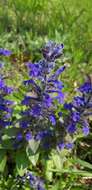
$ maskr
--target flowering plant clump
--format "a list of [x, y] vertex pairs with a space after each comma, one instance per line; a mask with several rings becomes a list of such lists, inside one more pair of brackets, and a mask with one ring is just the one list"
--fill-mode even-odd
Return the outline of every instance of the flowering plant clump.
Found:
[[[60, 67], [60, 68], [56, 69], [57, 67], [56, 60], [62, 55], [63, 49], [63, 44], [60, 45], [50, 41], [46, 44], [44, 48], [42, 48], [43, 59], [35, 63], [28, 62], [27, 64], [29, 75], [29, 79], [24, 81], [24, 85], [27, 91], [22, 102], [24, 109], [21, 113], [21, 118], [19, 122], [20, 130], [17, 134], [16, 139], [20, 146], [24, 144], [22, 142], [27, 141], [28, 143], [33, 142], [38, 142], [38, 143], [42, 149], [46, 150], [53, 147], [53, 148], [57, 147], [61, 149], [64, 148], [70, 149], [73, 148], [73, 138], [71, 142], [65, 141], [64, 137], [67, 133], [71, 135], [77, 131], [81, 131], [81, 125], [84, 135], [88, 135], [89, 131], [88, 122], [88, 117], [86, 117], [92, 113], [87, 112], [89, 107], [91, 109], [91, 103], [89, 103], [91, 95], [91, 90], [88, 89], [91, 88], [91, 82], [85, 82], [78, 90], [80, 95], [75, 97], [71, 103], [64, 103], [64, 92], [63, 94], [62, 90], [64, 86], [62, 82], [59, 78], [60, 74], [66, 69], [66, 65]], [[68, 111], [68, 114], [63, 118], [62, 110], [59, 112], [57, 112], [58, 106], [62, 105], [64, 104], [64, 109]], [[59, 120], [62, 118], [63, 122]]]
[[[73, 134], [81, 133], [82, 132], [84, 136], [89, 134], [89, 118], [92, 114], [92, 83], [91, 78], [92, 77], [88, 76], [84, 84], [79, 87], [77, 93], [79, 94], [73, 98], [72, 102], [67, 103], [64, 99], [64, 95], [63, 90], [64, 86], [62, 81], [60, 80], [60, 76], [65, 69], [67, 65], [64, 65], [59, 68], [57, 63], [57, 59], [63, 54], [63, 44], [57, 44], [51, 41], [42, 48], [42, 52], [43, 58], [39, 61], [34, 63], [30, 62], [27, 63], [27, 67], [29, 75], [28, 79], [23, 81], [23, 84], [17, 89], [17, 93], [20, 97], [20, 89], [24, 90], [19, 102], [18, 103], [11, 100], [10, 94], [12, 93], [13, 89], [5, 84], [5, 77], [3, 77], [3, 65], [0, 63], [0, 123], [0, 160], [4, 159], [4, 163], [2, 168], [0, 164], [0, 172], [4, 171], [7, 168], [9, 174], [15, 174], [18, 178], [19, 183], [23, 183], [25, 185], [30, 182], [30, 187], [36, 190], [44, 190], [45, 186], [43, 181], [44, 171], [41, 170], [42, 174], [40, 179], [40, 168], [44, 169], [44, 165], [38, 160], [41, 156], [45, 157], [43, 162], [43, 163], [49, 159], [48, 154], [53, 155], [53, 151], [61, 153], [60, 149], [72, 149], [74, 146], [74, 141]], [[0, 54], [2, 56], [11, 56], [11, 51], [1, 49]], [[67, 133], [71, 139], [66, 140]], [[36, 166], [38, 167], [34, 169], [34, 172], [32, 168]], [[15, 98], [14, 93], [11, 98]], [[17, 108], [20, 111], [16, 112]], [[16, 170], [17, 174], [14, 173]], [[39, 163], [37, 166], [37, 162]], [[8, 167], [4, 166], [8, 165]], [[38, 173], [37, 168], [39, 171]], [[60, 158], [57, 159], [60, 160]]]
[[[24, 111], [22, 111], [22, 117], [20, 121], [20, 125], [21, 131], [23, 133], [18, 133], [17, 137], [18, 141], [22, 141], [23, 137], [27, 140], [25, 141], [30, 141], [32, 138], [36, 141], [41, 141], [41, 146], [47, 148], [45, 147], [49, 148], [49, 146], [55, 145], [56, 141], [55, 136], [56, 125], [57, 119], [55, 113], [56, 112], [58, 103], [62, 104], [64, 100], [64, 95], [62, 91], [63, 85], [63, 84], [59, 79], [59, 75], [64, 71], [65, 67], [65, 65], [61, 67], [55, 71], [55, 70], [56, 64], [56, 59], [62, 55], [63, 45], [64, 44], [56, 44], [52, 42], [50, 42], [46, 44], [46, 45], [42, 50], [42, 52], [44, 59], [41, 60], [33, 64], [34, 63], [27, 63], [29, 74], [30, 79], [25, 81], [24, 82], [25, 87], [26, 85], [28, 91], [27, 92], [22, 102], [22, 104], [26, 107]], [[53, 74], [53, 69], [55, 72]]]

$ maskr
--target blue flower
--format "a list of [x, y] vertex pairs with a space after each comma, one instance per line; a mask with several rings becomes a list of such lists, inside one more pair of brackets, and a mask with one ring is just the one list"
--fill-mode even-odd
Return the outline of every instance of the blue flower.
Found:
[[29, 76], [32, 78], [36, 78], [42, 81], [44, 81], [46, 76], [51, 70], [50, 66], [51, 68], [51, 65], [49, 63], [44, 60], [40, 60], [40, 61], [33, 64], [34, 63], [28, 63], [27, 65], [29, 73]]
[[50, 79], [48, 79], [48, 88], [50, 85], [54, 86], [54, 88], [61, 90], [62, 90], [62, 89], [64, 86], [62, 82], [58, 80]]
[[57, 147], [58, 148], [61, 150], [64, 149], [65, 145], [65, 144], [66, 143], [62, 142], [58, 144]]
[[75, 133], [76, 129], [76, 124], [72, 121], [67, 127], [67, 129], [68, 133], [72, 134]]
[[61, 117], [62, 116], [62, 112], [58, 112], [58, 116]]
[[5, 85], [3, 80], [1, 78], [0, 80], [0, 89], [1, 91], [3, 87], [4, 88]]
[[71, 115], [72, 119], [74, 122], [78, 122], [80, 119], [80, 113], [76, 111], [73, 111]]
[[26, 140], [28, 141], [32, 139], [32, 134], [29, 132], [27, 132], [25, 136]]
[[5, 94], [11, 94], [13, 92], [13, 88], [11, 87], [4, 86], [3, 90]]
[[51, 138], [52, 132], [49, 130], [42, 130], [44, 131], [40, 131], [36, 134], [35, 138], [36, 140], [40, 140], [45, 139], [45, 138], [50, 136]]
[[30, 67], [30, 68], [29, 72], [30, 70], [29, 75], [32, 77], [38, 77], [40, 75], [41, 69], [39, 66], [39, 64], [32, 64], [31, 62]]
[[26, 175], [27, 179], [29, 179], [30, 184], [31, 188], [32, 188], [36, 190], [45, 190], [44, 185], [44, 184], [43, 180], [39, 177], [34, 175], [30, 172], [29, 171]]
[[64, 94], [62, 92], [58, 92], [58, 95], [54, 98], [57, 99], [60, 104], [63, 104], [64, 102]]
[[34, 105], [31, 109], [30, 114], [34, 117], [41, 116], [42, 114], [41, 109], [41, 105]]
[[52, 125], [56, 125], [56, 119], [54, 115], [50, 115], [49, 117], [50, 121], [52, 124]]
[[17, 142], [18, 141], [21, 141], [23, 138], [23, 134], [22, 136], [21, 132], [19, 132], [16, 137]]
[[3, 68], [3, 64], [1, 62], [0, 65], [0, 69]]
[[89, 133], [89, 127], [86, 127], [86, 126], [82, 128], [83, 132], [83, 133], [86, 137]]
[[6, 49], [0, 48], [0, 55], [7, 56], [9, 56], [13, 53], [11, 51]]
[[46, 47], [42, 48], [42, 52], [44, 57], [46, 60], [51, 62], [52, 61], [53, 61], [58, 58], [62, 55], [62, 51], [64, 47], [64, 45], [62, 44], [57, 44], [51, 41], [50, 41], [44, 46]]
[[84, 97], [76, 96], [75, 98], [74, 96], [73, 105], [73, 106], [77, 107], [84, 106], [85, 105], [85, 101]]
[[85, 119], [84, 119], [81, 124], [82, 124], [83, 128], [82, 129], [84, 135], [87, 136], [89, 133], [89, 125], [87, 120]]
[[80, 86], [79, 91], [83, 93], [87, 93], [92, 92], [92, 85], [90, 81], [89, 82], [85, 82], [84, 84]]
[[20, 127], [24, 129], [28, 128], [28, 126], [29, 126], [27, 121], [23, 120], [21, 121], [20, 122]]
[[72, 149], [74, 146], [74, 144], [69, 142], [70, 143], [66, 143], [65, 145], [66, 149]]
[[65, 65], [61, 67], [54, 73], [54, 74], [50, 76], [50, 80], [56, 80], [65, 69], [66, 67], [66, 65]]
[[73, 106], [72, 103], [64, 103], [64, 108], [71, 111]]
[[44, 131], [39, 131], [36, 135], [35, 139], [38, 141], [43, 139], [44, 137]]

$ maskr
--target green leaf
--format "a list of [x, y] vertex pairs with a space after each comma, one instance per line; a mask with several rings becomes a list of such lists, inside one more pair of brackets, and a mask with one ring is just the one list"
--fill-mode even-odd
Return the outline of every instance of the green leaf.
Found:
[[47, 160], [46, 163], [45, 174], [46, 180], [52, 181], [53, 177], [53, 172], [49, 170], [52, 169], [54, 167], [53, 162], [53, 160]]
[[0, 172], [4, 172], [4, 171], [6, 164], [7, 159], [5, 150], [0, 150]]
[[19, 175], [22, 176], [23, 176], [27, 169], [29, 165], [29, 162], [25, 151], [18, 151], [16, 154], [16, 168], [18, 172]]
[[39, 158], [39, 152], [35, 153], [33, 153], [33, 151], [29, 148], [31, 147], [27, 147], [26, 150], [26, 151], [28, 158], [35, 167], [36, 165], [36, 164]]
[[34, 154], [36, 153], [39, 147], [40, 143], [40, 141], [36, 141], [35, 139], [32, 139], [30, 140], [28, 145], [31, 150]]
[[92, 177], [92, 173], [84, 170], [70, 169], [62, 169], [61, 171], [59, 170], [53, 169], [49, 170], [51, 171], [63, 174], [64, 173], [71, 174], [75, 174], [79, 176]]
[[13, 149], [13, 145], [12, 147], [13, 141], [10, 141], [10, 139], [4, 139], [2, 142], [1, 146], [0, 144], [0, 149], [5, 149], [6, 151], [6, 149], [10, 150]]
[[83, 185], [81, 186], [72, 187], [71, 190], [87, 190], [87, 185], [85, 188]]
[[[57, 153], [57, 155], [53, 155], [53, 161], [56, 168], [56, 169], [61, 170], [63, 166], [63, 162], [62, 162], [60, 157]], [[58, 164], [57, 165], [57, 163], [58, 163]]]
[[89, 163], [80, 159], [75, 159], [74, 158], [73, 163], [77, 163], [87, 168], [92, 169], [92, 164]]
[[61, 185], [60, 181], [58, 181], [48, 190], [61, 190], [62, 189], [63, 190], [61, 186]]
[[56, 183], [53, 187], [48, 190], [59, 190], [59, 183]]
[[[52, 158], [54, 165], [56, 169], [61, 171], [63, 167], [64, 162], [66, 161], [66, 156], [65, 158], [64, 154], [59, 154], [61, 153], [55, 151], [53, 152], [52, 153]], [[58, 164], [57, 165], [57, 163], [58, 163]]]
[[15, 137], [19, 129], [18, 128], [10, 127], [9, 128], [5, 128], [2, 130], [3, 134], [7, 135], [8, 138]]

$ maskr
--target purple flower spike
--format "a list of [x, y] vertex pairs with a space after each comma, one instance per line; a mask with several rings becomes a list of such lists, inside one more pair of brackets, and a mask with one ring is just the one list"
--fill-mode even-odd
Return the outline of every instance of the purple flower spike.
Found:
[[12, 110], [13, 112], [12, 106], [14, 103], [13, 101], [9, 100], [7, 100], [6, 96], [12, 92], [11, 87], [6, 86], [6, 84], [5, 84], [3, 79], [2, 78], [4, 77], [0, 77], [0, 124], [1, 128], [4, 127], [6, 127], [12, 125], [12, 120], [11, 122], [12, 118]]
[[[55, 60], [61, 56], [62, 54], [63, 48], [63, 44], [57, 44], [53, 42], [50, 42], [46, 44], [46, 45], [42, 50], [43, 55], [44, 59], [37, 61], [39, 62], [31, 63], [32, 62], [27, 63], [27, 66], [29, 75], [29, 79], [23, 82], [27, 89], [27, 93], [24, 96], [24, 98], [21, 103], [26, 106], [25, 107], [25, 111], [22, 111], [21, 116], [22, 116], [20, 124], [20, 128], [24, 129], [24, 135], [26, 139], [26, 140], [30, 140], [30, 136], [28, 132], [28, 134], [25, 133], [28, 131], [32, 131], [33, 137], [34, 135], [35, 140], [40, 140], [41, 144], [39, 145], [46, 150], [46, 146], [47, 147], [51, 148], [53, 145], [53, 141], [55, 133], [55, 128], [51, 127], [56, 125], [58, 117], [57, 118], [55, 117], [56, 111], [58, 107], [58, 104], [63, 104], [64, 99], [64, 95], [62, 91], [62, 89], [64, 86], [61, 80], [58, 79], [60, 75], [64, 70], [66, 66], [62, 66], [61, 68], [54, 71], [55, 65]], [[55, 147], [56, 145], [56, 140], [55, 142]]]
[[81, 129], [84, 135], [87, 136], [89, 133], [89, 122], [88, 124], [90, 117], [91, 115], [92, 117], [92, 110], [91, 112], [92, 108], [92, 81], [90, 75], [84, 83], [84, 84], [79, 87], [81, 88], [77, 89], [81, 92], [81, 95], [79, 96], [74, 97], [72, 102], [68, 104], [64, 104], [64, 108], [67, 109], [68, 109], [69, 113], [66, 118], [64, 122], [64, 126], [65, 126], [68, 133], [72, 134], [78, 131], [79, 133], [80, 131], [80, 126], [81, 128]]

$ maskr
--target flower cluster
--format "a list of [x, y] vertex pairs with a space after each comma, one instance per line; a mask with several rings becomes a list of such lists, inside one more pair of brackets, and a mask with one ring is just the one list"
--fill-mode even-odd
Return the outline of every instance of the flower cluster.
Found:
[[67, 104], [65, 104], [65, 108], [70, 112], [68, 119], [66, 119], [65, 124], [66, 130], [67, 128], [68, 133], [72, 134], [74, 133], [82, 127], [82, 131], [85, 136], [89, 134], [89, 124], [88, 120], [90, 115], [91, 117], [92, 113], [92, 83], [91, 78], [89, 75], [85, 83], [81, 86], [80, 87], [78, 90], [81, 94], [82, 95], [74, 97], [73, 101], [71, 103]]
[[45, 190], [43, 180], [39, 178], [41, 177], [34, 176], [31, 172], [30, 173], [29, 171], [26, 175], [28, 180], [29, 180], [30, 184], [31, 187], [36, 190]]
[[9, 87], [5, 84], [3, 78], [2, 80], [2, 76], [0, 76], [0, 127], [5, 127], [11, 125], [11, 120], [12, 116], [11, 118], [12, 112], [11, 104], [12, 106], [13, 102], [11, 100], [7, 100], [6, 97], [8, 94], [9, 96], [10, 92], [11, 94], [13, 89], [10, 87]]
[[39, 178], [41, 177], [36, 176], [31, 172], [27, 171], [27, 173], [23, 176], [22, 177], [18, 176], [17, 177], [16, 179], [18, 183], [19, 183], [23, 184], [21, 185], [26, 184], [27, 181], [29, 183], [31, 188], [35, 190], [45, 190], [45, 186], [44, 188], [45, 185], [43, 179]]
[[[20, 122], [20, 126], [23, 130], [25, 134], [25, 139], [27, 140], [31, 140], [29, 139], [34, 138], [37, 140], [42, 140], [46, 138], [51, 138], [51, 136], [53, 136], [55, 128], [53, 126], [57, 125], [56, 124], [56, 120], [55, 111], [57, 109], [56, 102], [60, 104], [62, 104], [64, 99], [64, 95], [62, 91], [63, 85], [63, 83], [59, 80], [59, 76], [64, 70], [66, 66], [65, 65], [61, 67], [56, 70], [56, 59], [62, 55], [63, 46], [61, 43], [60, 45], [52, 42], [50, 42], [46, 44], [46, 45], [42, 50], [43, 55], [44, 59], [41, 60], [33, 64], [34, 63], [27, 63], [28, 70], [30, 79], [25, 81], [24, 82], [25, 87], [27, 88], [27, 92], [22, 102], [22, 104], [27, 108], [20, 114], [22, 114], [22, 118]], [[22, 139], [22, 135], [24, 134], [19, 134], [18, 139]]]

